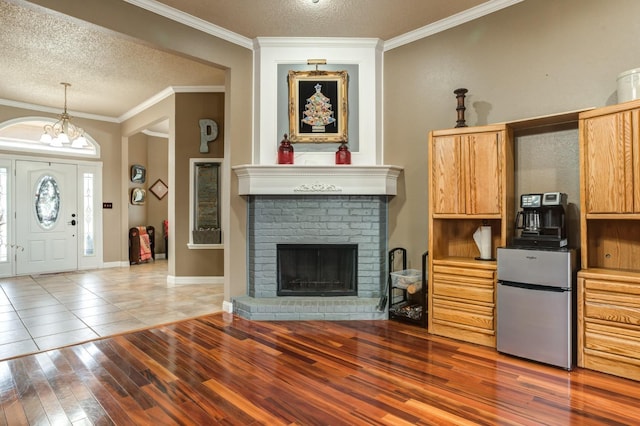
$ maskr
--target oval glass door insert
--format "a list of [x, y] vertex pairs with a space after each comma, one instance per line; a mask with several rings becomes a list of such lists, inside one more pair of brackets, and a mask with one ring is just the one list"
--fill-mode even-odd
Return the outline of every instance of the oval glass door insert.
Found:
[[60, 195], [58, 185], [54, 177], [53, 176], [45, 175], [38, 182], [36, 187], [35, 206], [36, 216], [39, 223], [44, 229], [50, 229], [54, 227], [58, 219], [60, 208]]

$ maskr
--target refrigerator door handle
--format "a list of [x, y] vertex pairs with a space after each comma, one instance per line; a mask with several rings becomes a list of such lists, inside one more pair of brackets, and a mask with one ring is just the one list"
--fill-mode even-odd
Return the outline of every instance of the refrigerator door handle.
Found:
[[533, 284], [529, 283], [525, 283], [509, 281], [505, 281], [499, 280], [497, 284], [509, 287], [515, 287], [520, 288], [537, 291], [562, 292], [569, 291], [572, 289], [568, 288], [550, 286]]

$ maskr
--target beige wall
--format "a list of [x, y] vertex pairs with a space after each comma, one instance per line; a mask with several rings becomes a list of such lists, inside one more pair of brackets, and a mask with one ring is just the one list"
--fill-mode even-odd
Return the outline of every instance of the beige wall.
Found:
[[200, 142], [200, 135], [199, 118], [209, 118], [219, 123], [224, 123], [224, 93], [212, 93], [198, 94], [176, 94], [175, 160], [174, 164], [175, 178], [175, 187], [181, 189], [175, 192], [175, 218], [174, 235], [171, 240], [175, 245], [174, 253], [176, 261], [175, 272], [176, 276], [224, 276], [224, 251], [219, 249], [211, 250], [192, 250], [187, 248], [191, 231], [189, 221], [190, 210], [189, 195], [189, 186], [192, 179], [190, 172], [190, 158], [224, 158], [224, 129], [220, 127], [217, 141], [209, 142], [209, 153], [203, 154], [199, 152]]
[[156, 233], [155, 253], [165, 253], [165, 246], [163, 236], [163, 222], [168, 216], [168, 196], [159, 199], [151, 193], [150, 188], [159, 178], [166, 184], [168, 180], [168, 138], [149, 136], [142, 133], [138, 133], [128, 138], [128, 162], [129, 168], [134, 164], [143, 165], [146, 169], [146, 180], [144, 184], [133, 183], [128, 179], [129, 200], [131, 189], [135, 187], [143, 187], [147, 192], [146, 202], [142, 205], [133, 205], [128, 201], [128, 228], [142, 225], [155, 227]]
[[[453, 90], [460, 87], [468, 88], [466, 119], [468, 125], [479, 125], [513, 120], [616, 103], [616, 77], [620, 72], [640, 66], [640, 27], [637, 20], [640, 15], [640, 2], [633, 0], [617, 0], [613, 2], [598, 0], [536, 0], [522, 2], [498, 12], [449, 30], [386, 52], [384, 60], [384, 119], [385, 163], [403, 166], [405, 170], [400, 183], [399, 195], [392, 199], [390, 209], [390, 246], [406, 246], [414, 268], [419, 265], [419, 256], [427, 248], [427, 134], [429, 130], [455, 127], [456, 119], [456, 102]], [[578, 167], [574, 142], [570, 142], [567, 157], [564, 144], [521, 145], [522, 149], [534, 150], [537, 159], [561, 155], [566, 156], [562, 168]], [[553, 187], [554, 170], [546, 169], [532, 174], [542, 187]], [[578, 175], [577, 171], [566, 176], [568, 187], [576, 187]], [[531, 188], [525, 178], [524, 187]]]
[[166, 249], [163, 236], [163, 221], [168, 218], [168, 201], [169, 197], [166, 195], [160, 200], [148, 190], [160, 178], [166, 185], [168, 182], [168, 175], [169, 171], [168, 160], [168, 139], [159, 137], [147, 136], [147, 162], [148, 166], [147, 183], [147, 224], [154, 226], [156, 230], [156, 242], [155, 249], [156, 253], [166, 253]]
[[135, 183], [130, 180], [131, 173], [127, 174], [128, 200], [127, 204], [128, 216], [128, 223], [127, 228], [148, 225], [147, 216], [147, 210], [149, 194], [147, 192], [147, 201], [143, 204], [132, 205], [131, 200], [131, 192], [133, 188], [142, 188], [148, 191], [148, 176], [149, 168], [147, 158], [147, 139], [146, 135], [139, 133], [129, 138], [128, 151], [128, 163], [129, 171], [134, 164], [144, 166], [147, 173], [146, 178], [144, 183]]
[[[169, 186], [169, 195], [160, 202], [148, 192], [143, 217], [147, 222], [166, 218], [170, 219], [169, 260], [169, 274], [177, 277], [224, 276], [224, 250], [190, 250], [187, 246], [189, 239], [189, 186], [190, 182], [189, 163], [190, 158], [225, 158], [225, 93], [178, 93], [143, 111], [123, 123], [123, 144], [127, 144], [129, 157], [122, 162], [128, 166], [122, 173], [128, 173], [128, 168], [137, 161], [145, 161], [148, 170], [146, 188], [153, 184], [157, 178], [152, 163], [164, 161], [166, 177], [163, 181]], [[211, 118], [220, 124], [218, 137], [216, 141], [209, 143], [210, 152], [206, 154], [199, 153], [200, 139], [200, 131], [199, 122], [200, 118]], [[164, 145], [152, 145], [148, 137], [136, 132], [154, 123], [165, 119], [169, 120], [169, 138]], [[140, 220], [136, 212], [139, 206], [129, 206], [129, 222], [133, 218]], [[161, 238], [161, 228], [158, 224], [158, 238]], [[171, 213], [168, 206], [176, 206]]]

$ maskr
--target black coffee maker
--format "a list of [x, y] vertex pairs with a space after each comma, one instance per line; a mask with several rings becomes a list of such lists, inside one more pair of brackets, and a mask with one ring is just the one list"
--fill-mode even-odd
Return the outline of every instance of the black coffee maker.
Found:
[[526, 247], [561, 248], [567, 246], [565, 215], [567, 203], [567, 194], [558, 192], [548, 192], [550, 193], [522, 194], [520, 198], [520, 205], [521, 209], [517, 214], [515, 223], [516, 235], [513, 242], [513, 246]]

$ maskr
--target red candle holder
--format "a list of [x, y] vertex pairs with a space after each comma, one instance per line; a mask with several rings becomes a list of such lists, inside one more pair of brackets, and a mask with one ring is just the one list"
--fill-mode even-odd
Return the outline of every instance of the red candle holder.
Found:
[[294, 149], [289, 140], [287, 134], [284, 134], [284, 137], [280, 144], [278, 151], [278, 164], [294, 164]]
[[351, 154], [346, 144], [342, 143], [339, 147], [335, 155], [335, 161], [336, 165], [347, 165], [351, 164]]

